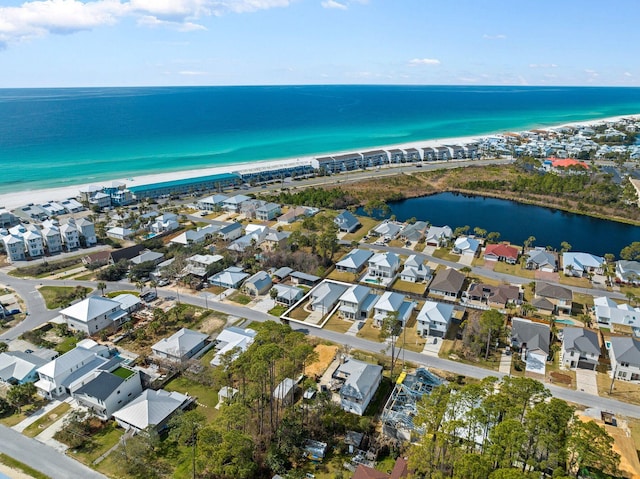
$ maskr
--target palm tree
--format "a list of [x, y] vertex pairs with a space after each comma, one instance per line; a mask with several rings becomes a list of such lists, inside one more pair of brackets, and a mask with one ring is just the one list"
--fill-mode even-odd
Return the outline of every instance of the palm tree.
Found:
[[97, 283], [97, 290], [98, 288], [101, 292], [101, 295], [104, 296], [104, 292], [107, 287], [107, 285], [106, 283], [101, 281]]
[[149, 283], [149, 287], [154, 288], [155, 294], [157, 298], [157, 290], [158, 282], [155, 280], [151, 280]]
[[146, 284], [144, 281], [140, 281], [140, 280], [136, 282], [136, 287], [140, 290], [141, 294]]
[[633, 305], [637, 300], [637, 296], [631, 291], [627, 291], [625, 294], [626, 297], [629, 301], [630, 305], [634, 306]]

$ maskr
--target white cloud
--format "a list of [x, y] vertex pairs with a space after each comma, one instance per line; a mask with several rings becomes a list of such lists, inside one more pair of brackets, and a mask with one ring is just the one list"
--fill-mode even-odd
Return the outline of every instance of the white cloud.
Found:
[[188, 76], [198, 76], [207, 75], [207, 72], [197, 71], [192, 71], [186, 70], [188, 71], [182, 71], [178, 72], [179, 75]]
[[482, 38], [484, 39], [493, 40], [503, 40], [507, 38], [507, 36], [503, 34], [499, 34], [495, 35], [484, 34]]
[[632, 77], [633, 75], [629, 72], [624, 72], [624, 76], [627, 77]]
[[436, 65], [440, 65], [441, 61], [437, 59], [427, 58], [418, 59], [420, 58], [415, 58], [409, 61], [410, 66], [428, 65], [431, 66]]
[[324, 8], [329, 9], [336, 9], [347, 10], [347, 5], [338, 2], [334, 0], [326, 0], [321, 2], [321, 6]]
[[552, 63], [548, 63], [546, 64], [529, 64], [529, 68], [556, 68], [559, 66], [556, 64]]
[[590, 76], [593, 77], [598, 77], [599, 75], [600, 74], [596, 71], [592, 69], [585, 69], [584, 72]]
[[191, 31], [205, 29], [196, 20], [208, 16], [232, 13], [244, 13], [273, 8], [289, 6], [292, 0], [97, 0], [85, 2], [78, 0], [34, 0], [15, 7], [0, 7], [0, 49], [10, 43], [32, 38], [41, 37], [51, 34], [69, 34], [102, 26], [115, 24], [122, 18], [128, 16], [136, 18], [139, 25], [156, 27], [163, 26], [184, 31]]

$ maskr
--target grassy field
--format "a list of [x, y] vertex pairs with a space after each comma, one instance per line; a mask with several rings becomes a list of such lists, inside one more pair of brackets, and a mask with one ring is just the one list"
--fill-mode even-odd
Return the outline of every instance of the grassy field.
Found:
[[613, 390], [611, 394], [609, 394], [612, 380], [608, 374], [602, 373], [597, 373], [597, 378], [598, 394], [603, 397], [607, 397], [613, 399], [633, 404], [640, 405], [640, 385], [621, 380], [615, 380]]
[[380, 338], [380, 329], [373, 326], [373, 319], [368, 319], [363, 327], [358, 331], [357, 336], [368, 340], [378, 342], [383, 342]]
[[213, 421], [219, 411], [214, 408], [218, 402], [217, 390], [212, 389], [211, 386], [207, 386], [193, 381], [183, 376], [179, 376], [167, 383], [164, 389], [168, 391], [176, 391], [196, 398], [199, 410], [206, 416], [209, 422]]
[[354, 324], [350, 321], [341, 319], [337, 313], [332, 315], [325, 325], [324, 328], [340, 333], [344, 333]]
[[0, 463], [1, 463], [9, 467], [20, 471], [30, 476], [34, 479], [50, 479], [50, 477], [11, 457], [3, 453], [0, 453]]
[[343, 240], [346, 241], [359, 241], [363, 239], [369, 232], [373, 228], [381, 221], [369, 217], [363, 216], [357, 216], [362, 226], [356, 231], [352, 233], [348, 233], [344, 235]]
[[434, 251], [432, 256], [436, 258], [443, 259], [448, 261], [457, 262], [460, 260], [461, 256], [450, 253], [450, 250], [446, 248], [439, 248]]
[[335, 268], [327, 277], [327, 279], [331, 279], [337, 281], [352, 283], [355, 283], [357, 279], [357, 275], [347, 272], [337, 271]]
[[86, 297], [91, 291], [91, 289], [80, 286], [76, 287], [54, 286], [41, 286], [38, 290], [45, 300], [46, 307], [49, 309], [54, 309], [68, 306], [71, 302], [84, 296]]
[[251, 301], [251, 297], [242, 293], [238, 292], [235, 292], [226, 299], [228, 299], [232, 301], [242, 305], [246, 305], [250, 303]]
[[272, 315], [276, 317], [280, 317], [288, 308], [287, 306], [280, 305], [276, 305], [268, 311], [268, 314]]
[[116, 421], [109, 421], [100, 431], [92, 435], [92, 439], [93, 443], [90, 447], [84, 448], [75, 452], [72, 451], [70, 455], [81, 462], [91, 467], [97, 459], [118, 443], [124, 433], [124, 429], [117, 427]]
[[423, 295], [426, 290], [428, 286], [424, 283], [414, 283], [398, 279], [393, 283], [392, 288], [411, 293]]
[[520, 264], [512, 265], [506, 263], [501, 261], [497, 261], [493, 269], [495, 272], [502, 273], [517, 276], [533, 280], [535, 277], [535, 272], [532, 270], [528, 270], [521, 267]]
[[17, 412], [9, 416], [4, 417], [0, 419], [0, 424], [1, 424], [7, 427], [11, 427], [21, 422], [28, 417], [33, 413], [41, 408], [47, 404], [47, 401], [43, 399], [38, 397], [33, 404], [28, 405], [22, 408], [20, 412]]
[[75, 348], [79, 338], [72, 336], [64, 338], [62, 342], [55, 346], [55, 350], [61, 355]]
[[559, 278], [559, 282], [566, 285], [585, 288], [591, 288], [591, 282], [586, 278], [581, 278], [570, 276], [565, 276], [562, 272]]

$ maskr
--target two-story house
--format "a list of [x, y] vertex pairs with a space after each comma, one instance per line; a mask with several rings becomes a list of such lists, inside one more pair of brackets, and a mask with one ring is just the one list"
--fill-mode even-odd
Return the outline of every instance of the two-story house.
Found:
[[609, 350], [609, 355], [611, 362], [611, 368], [616, 379], [631, 381], [640, 381], [640, 342], [630, 337], [615, 337], [610, 337], [611, 346]]
[[417, 335], [424, 336], [439, 337], [441, 338], [445, 336], [453, 316], [454, 306], [450, 304], [426, 300], [417, 317]]
[[121, 303], [115, 300], [98, 296], [91, 296], [60, 311], [61, 316], [66, 322], [69, 328], [75, 331], [80, 331], [89, 335], [93, 335], [106, 328], [116, 328], [129, 319], [128, 312], [123, 309]]
[[397, 274], [400, 264], [400, 259], [395, 253], [391, 252], [375, 253], [368, 261], [368, 275], [369, 275], [375, 278], [380, 278], [393, 279]]
[[362, 416], [378, 388], [382, 378], [382, 366], [375, 365], [349, 358], [337, 368], [333, 376], [334, 378], [345, 381], [339, 391], [341, 406], [343, 410]]
[[377, 297], [371, 290], [370, 288], [362, 285], [351, 285], [340, 297], [340, 305], [338, 309], [340, 316], [345, 319], [354, 320], [366, 319], [376, 301]]
[[594, 370], [598, 364], [600, 353], [601, 352], [597, 333], [588, 329], [576, 327], [564, 327], [562, 334], [562, 343], [560, 359], [562, 364], [566, 367], [571, 368], [577, 368]]

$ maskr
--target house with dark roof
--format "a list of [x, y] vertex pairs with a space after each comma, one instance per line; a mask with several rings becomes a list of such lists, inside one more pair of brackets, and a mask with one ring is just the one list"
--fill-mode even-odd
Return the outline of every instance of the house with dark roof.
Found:
[[391, 472], [387, 473], [378, 470], [363, 464], [358, 464], [352, 477], [352, 479], [399, 479], [408, 477], [409, 473], [408, 468], [408, 461], [402, 457], [398, 457]]
[[423, 238], [425, 235], [428, 225], [425, 221], [416, 221], [415, 223], [407, 224], [403, 227], [399, 234], [400, 238], [404, 241], [416, 242]]
[[551, 331], [548, 324], [534, 322], [526, 319], [518, 318], [513, 318], [511, 330], [511, 344], [513, 348], [521, 351], [521, 356], [526, 364], [526, 370], [535, 373], [544, 374], [546, 362], [549, 356]]
[[298, 271], [295, 271], [290, 274], [291, 281], [295, 284], [298, 285], [313, 286], [318, 283], [321, 279], [320, 277], [310, 274]]
[[484, 259], [490, 261], [501, 261], [505, 262], [509, 264], [516, 264], [518, 257], [518, 249], [512, 246], [505, 244], [490, 244], [485, 247], [484, 255]]
[[573, 294], [571, 290], [561, 286], [540, 281], [535, 282], [535, 299], [544, 299], [553, 304], [554, 308], [552, 312], [554, 314], [562, 313], [567, 314], [571, 314]]
[[429, 294], [436, 296], [441, 296], [450, 299], [455, 299], [460, 295], [465, 278], [465, 275], [452, 268], [448, 268], [443, 271], [438, 272], [435, 276], [429, 287]]
[[382, 378], [382, 367], [351, 358], [349, 358], [337, 368], [333, 375], [333, 378], [343, 382], [339, 392], [340, 396], [341, 406], [343, 410], [362, 416], [378, 388]]
[[334, 220], [334, 222], [338, 227], [340, 232], [352, 233], [359, 228], [361, 224], [357, 218], [349, 211], [345, 210], [338, 215]]
[[142, 392], [142, 382], [138, 371], [119, 364], [110, 364], [110, 367], [97, 369], [92, 377], [87, 378], [86, 382], [72, 392], [72, 397], [80, 404], [105, 421], [110, 419], [113, 413], [125, 406]]
[[480, 283], [472, 283], [463, 295], [469, 301], [487, 305], [493, 308], [501, 309], [505, 308], [508, 304], [519, 304], [521, 301], [521, 293], [519, 287], [511, 285], [495, 285]]
[[630, 381], [640, 381], [640, 342], [631, 337], [619, 337], [611, 336], [610, 341], [609, 357], [611, 361], [611, 365], [615, 378]]
[[562, 344], [560, 358], [561, 362], [565, 367], [595, 370], [598, 363], [601, 350], [600, 347], [597, 333], [588, 329], [576, 327], [565, 327], [562, 331]]

